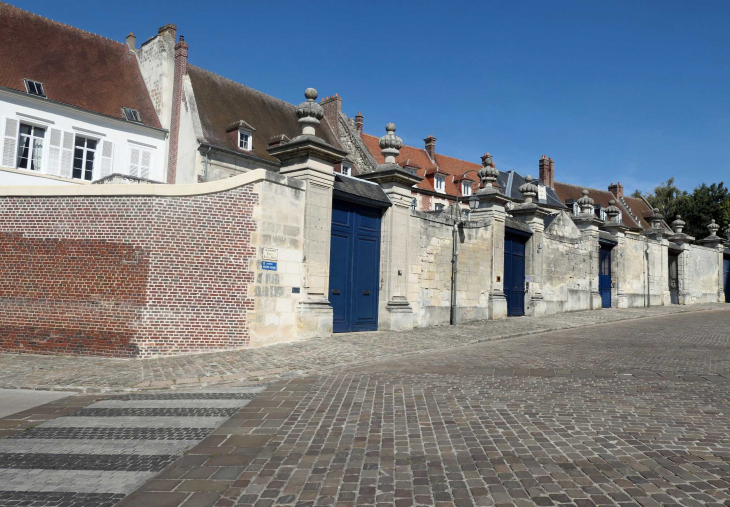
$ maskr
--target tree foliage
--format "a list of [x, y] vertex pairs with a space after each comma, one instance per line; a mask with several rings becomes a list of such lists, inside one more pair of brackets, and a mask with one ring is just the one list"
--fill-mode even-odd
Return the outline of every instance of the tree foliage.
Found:
[[708, 235], [707, 226], [713, 218], [722, 227], [721, 232], [730, 225], [730, 192], [723, 182], [708, 185], [704, 183], [694, 189], [692, 193], [681, 190], [676, 186], [674, 177], [669, 179], [655, 188], [653, 192], [643, 195], [638, 191], [633, 194], [638, 197], [643, 196], [653, 208], [657, 208], [670, 225], [677, 215], [681, 215], [686, 224], [684, 232], [699, 239]]

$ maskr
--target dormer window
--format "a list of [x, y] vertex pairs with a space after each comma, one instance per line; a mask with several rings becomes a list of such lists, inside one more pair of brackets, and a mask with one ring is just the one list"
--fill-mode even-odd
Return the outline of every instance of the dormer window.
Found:
[[141, 123], [141, 120], [140, 115], [138, 110], [125, 107], [123, 107], [122, 110], [124, 116], [126, 120], [134, 122]]
[[351, 166], [347, 164], [343, 163], [341, 167], [341, 174], [348, 176], [351, 176]]
[[472, 195], [472, 186], [471, 181], [463, 181], [462, 184], [462, 195], [464, 196], [468, 196]]
[[445, 190], [445, 180], [444, 176], [436, 174], [434, 177], [434, 187], [437, 192], [444, 192]]
[[44, 98], [46, 98], [45, 90], [43, 85], [41, 82], [35, 81], [28, 79], [24, 79], [25, 84], [27, 93]]
[[244, 129], [238, 129], [238, 145], [239, 149], [247, 151], [252, 151], [252, 132]]

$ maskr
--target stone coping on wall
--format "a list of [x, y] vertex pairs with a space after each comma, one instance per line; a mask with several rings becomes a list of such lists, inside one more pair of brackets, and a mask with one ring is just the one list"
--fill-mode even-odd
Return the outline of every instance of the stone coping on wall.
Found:
[[73, 186], [69, 185], [25, 186], [21, 185], [0, 187], [0, 197], [85, 197], [144, 196], [175, 197], [194, 196], [224, 192], [246, 185], [266, 181], [302, 190], [306, 188], [305, 182], [262, 169], [256, 169], [230, 178], [201, 183], [183, 184], [151, 184], [147, 185], [129, 184], [85, 185]]

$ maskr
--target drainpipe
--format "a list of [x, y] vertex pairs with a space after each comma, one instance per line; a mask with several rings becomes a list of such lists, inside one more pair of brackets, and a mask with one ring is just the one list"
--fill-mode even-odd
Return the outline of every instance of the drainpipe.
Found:
[[[451, 325], [457, 325], [456, 312], [456, 308], [457, 300], [456, 296], [457, 286], [458, 262], [458, 228], [460, 221], [457, 217], [453, 227], [452, 267], [451, 286], [451, 298], [450, 321]], [[457, 199], [457, 207], [459, 203]]]
[[211, 146], [208, 146], [208, 148], [205, 154], [204, 165], [204, 181], [208, 182], [208, 174], [209, 158], [209, 154], [211, 150]]

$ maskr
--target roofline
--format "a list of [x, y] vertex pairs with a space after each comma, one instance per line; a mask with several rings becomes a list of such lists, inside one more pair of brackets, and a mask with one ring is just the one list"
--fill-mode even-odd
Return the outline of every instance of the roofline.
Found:
[[199, 144], [199, 148], [202, 147], [210, 148], [217, 151], [253, 160], [267, 164], [276, 167], [280, 167], [282, 163], [264, 159], [255, 155], [250, 154], [243, 152], [236, 151], [229, 148], [221, 147], [210, 143], [206, 141], [198, 140]]
[[121, 118], [101, 113], [75, 105], [66, 103], [52, 99], [29, 94], [26, 92], [3, 86], [0, 85], [0, 92], [5, 92], [32, 100], [40, 101], [71, 109], [96, 116], [120, 122], [128, 125], [135, 126], [169, 134], [169, 130], [159, 127], [152, 126], [144, 123], [131, 122]]

